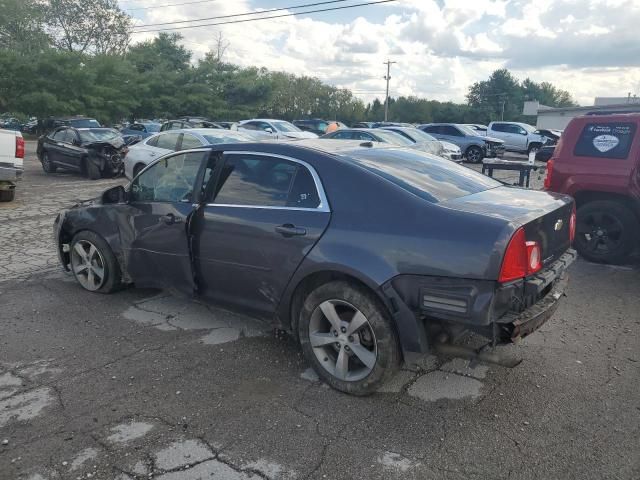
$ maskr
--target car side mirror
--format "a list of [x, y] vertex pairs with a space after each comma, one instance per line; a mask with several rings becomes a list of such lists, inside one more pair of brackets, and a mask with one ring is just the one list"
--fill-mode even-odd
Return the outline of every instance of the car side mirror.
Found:
[[268, 127], [264, 129], [265, 131], [266, 132], [271, 134], [273, 133], [273, 129], [270, 127]]
[[126, 203], [128, 198], [127, 192], [123, 186], [119, 185], [106, 190], [102, 195], [102, 204], [115, 204]]

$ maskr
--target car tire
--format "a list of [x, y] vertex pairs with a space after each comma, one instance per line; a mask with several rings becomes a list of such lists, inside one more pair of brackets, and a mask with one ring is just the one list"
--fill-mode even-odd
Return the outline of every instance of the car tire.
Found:
[[0, 190], [0, 202], [10, 202], [14, 200], [15, 198], [15, 189], [10, 189], [8, 190]]
[[101, 174], [100, 170], [96, 164], [88, 159], [85, 159], [85, 166], [87, 177], [92, 180], [96, 180], [101, 178]]
[[330, 282], [319, 286], [306, 297], [299, 316], [298, 329], [300, 344], [304, 355], [322, 380], [337, 390], [354, 395], [368, 395], [373, 393], [390, 378], [394, 375], [399, 367], [401, 357], [398, 338], [388, 312], [379, 299], [364, 287], [352, 282], [340, 280]]
[[481, 163], [484, 157], [484, 154], [481, 148], [475, 145], [471, 145], [465, 152], [465, 156], [468, 162], [473, 163]]
[[577, 222], [576, 235], [574, 243], [575, 247], [581, 256], [591, 261], [601, 263], [617, 264], [625, 262], [637, 245], [638, 222], [631, 210], [616, 201], [600, 200], [586, 203], [577, 210]]
[[122, 277], [120, 267], [116, 258], [107, 242], [99, 235], [91, 231], [86, 230], [80, 232], [74, 236], [70, 245], [70, 268], [78, 283], [86, 290], [97, 293], [109, 294], [122, 287]]
[[527, 155], [530, 155], [532, 151], [533, 152], [537, 153], [541, 147], [541, 145], [536, 143], [529, 145], [528, 149], [527, 150]]
[[43, 170], [46, 174], [55, 173], [57, 170], [57, 166], [51, 162], [51, 161], [47, 152], [43, 152], [41, 158], [41, 162]]

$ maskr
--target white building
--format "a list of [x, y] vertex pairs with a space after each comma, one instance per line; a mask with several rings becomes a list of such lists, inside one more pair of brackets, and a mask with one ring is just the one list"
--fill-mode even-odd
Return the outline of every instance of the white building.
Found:
[[[597, 97], [594, 106], [586, 106], [554, 108], [539, 104], [537, 101], [528, 101], [524, 103], [523, 115], [537, 116], [536, 126], [538, 128], [564, 130], [571, 119], [578, 116], [587, 115], [611, 113], [640, 113], [640, 99], [637, 97], [623, 97], [619, 98], [607, 97]], [[623, 103], [615, 103], [621, 100], [623, 100]]]

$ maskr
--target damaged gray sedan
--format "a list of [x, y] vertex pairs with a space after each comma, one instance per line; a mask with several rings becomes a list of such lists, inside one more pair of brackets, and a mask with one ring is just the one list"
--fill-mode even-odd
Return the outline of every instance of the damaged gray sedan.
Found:
[[123, 160], [128, 150], [126, 142], [118, 131], [108, 128], [76, 128], [64, 126], [56, 129], [38, 139], [37, 154], [43, 169], [47, 173], [55, 173], [59, 168], [79, 172], [91, 179], [98, 179], [104, 177], [113, 177], [121, 175], [124, 170]]
[[87, 201], [59, 214], [54, 224], [55, 238], [61, 263], [87, 291], [110, 294], [125, 284], [161, 288], [241, 311], [269, 321], [298, 337], [304, 355], [323, 380], [340, 391], [360, 395], [372, 393], [393, 375], [403, 360], [410, 364], [442, 342], [451, 342], [465, 332], [479, 333], [494, 344], [514, 341], [531, 333], [553, 315], [565, 290], [567, 269], [576, 256], [570, 245], [575, 233], [574, 202], [569, 196], [511, 188], [452, 162], [405, 147], [374, 148], [356, 141], [306, 140], [302, 142], [226, 144], [169, 154], [143, 169], [126, 189], [120, 186], [109, 189], [98, 199]]

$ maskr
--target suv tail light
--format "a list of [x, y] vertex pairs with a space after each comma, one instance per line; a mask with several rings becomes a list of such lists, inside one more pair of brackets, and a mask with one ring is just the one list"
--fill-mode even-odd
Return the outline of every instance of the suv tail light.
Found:
[[551, 188], [551, 184], [554, 165], [554, 160], [550, 158], [547, 162], [546, 167], [546, 176], [544, 182], [544, 188], [545, 190], [549, 190]]
[[25, 152], [25, 143], [23, 137], [19, 136], [21, 137], [16, 136], [15, 149], [15, 157], [18, 158], [24, 158]]
[[577, 220], [576, 215], [576, 206], [574, 202], [573, 206], [569, 224], [569, 234], [570, 244], [572, 244], [575, 238], [576, 230], [576, 224]]
[[508, 244], [503, 260], [499, 276], [499, 282], [503, 283], [523, 278], [536, 272], [542, 268], [542, 253], [539, 244], [534, 241], [526, 241], [525, 232], [523, 228], [519, 228], [514, 234]]

